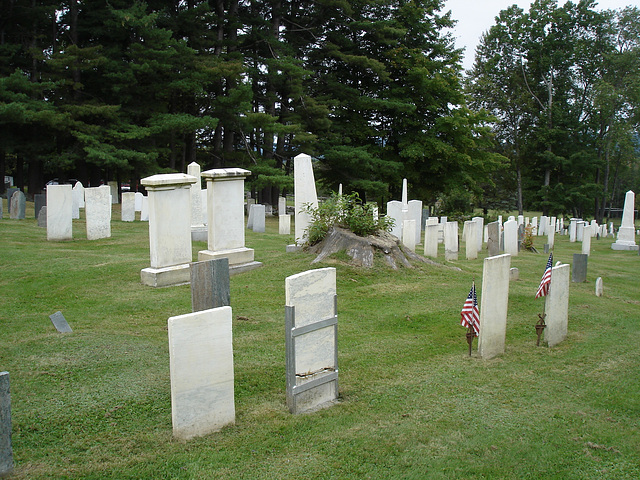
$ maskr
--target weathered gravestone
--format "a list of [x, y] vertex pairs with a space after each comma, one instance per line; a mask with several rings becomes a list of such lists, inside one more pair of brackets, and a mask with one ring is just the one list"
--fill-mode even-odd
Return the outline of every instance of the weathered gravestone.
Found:
[[16, 219], [20, 220], [25, 219], [26, 205], [26, 199], [25, 194], [19, 190], [11, 196], [10, 209], [10, 219]]
[[516, 220], [509, 220], [504, 223], [504, 229], [503, 233], [504, 241], [504, 252], [509, 255], [516, 256], [518, 255], [518, 226]]
[[519, 279], [519, 269], [515, 267], [511, 267], [509, 273], [509, 277], [510, 281], [518, 281]]
[[124, 222], [135, 222], [135, 192], [122, 192], [121, 213], [121, 220]]
[[110, 197], [112, 204], [117, 204], [119, 203], [118, 190], [118, 186], [116, 181], [108, 181], [108, 186], [110, 190]]
[[39, 218], [39, 213], [42, 207], [46, 205], [46, 194], [37, 194], [35, 195], [34, 196], [34, 216], [36, 219]]
[[451, 222], [447, 222], [444, 226], [444, 233], [445, 255], [445, 261], [457, 261], [458, 259], [459, 244], [458, 241], [458, 221], [453, 221]]
[[481, 251], [482, 249], [483, 242], [484, 226], [484, 218], [482, 217], [473, 217], [472, 219], [476, 224], [477, 247], [477, 251]]
[[47, 198], [47, 240], [53, 241], [68, 240], [72, 239], [72, 189], [71, 185], [66, 184], [64, 185], [49, 185], [46, 192]]
[[427, 223], [425, 227], [424, 254], [426, 256], [434, 258], [437, 258], [438, 244], [439, 226], [437, 223], [433, 224]]
[[495, 256], [499, 254], [500, 250], [500, 223], [497, 221], [488, 224], [488, 243], [487, 241], [488, 249], [488, 256]]
[[[143, 221], [149, 221], [149, 207], [148, 196], [143, 196], [141, 206], [141, 211], [140, 220]], [[206, 191], [203, 192], [206, 194]]]
[[550, 250], [554, 248], [555, 241], [556, 225], [556, 219], [555, 217], [551, 217], [549, 227], [547, 230], [547, 242], [549, 246]]
[[278, 215], [285, 215], [287, 214], [286, 209], [286, 197], [278, 197]]
[[19, 189], [15, 187], [11, 187], [7, 189], [7, 207], [10, 219], [11, 217], [11, 199], [14, 193], [18, 191], [19, 191]]
[[172, 416], [173, 433], [177, 438], [187, 439], [208, 434], [235, 422], [233, 349], [232, 344], [232, 309], [228, 306], [168, 318]]
[[415, 251], [415, 246], [421, 242], [421, 236], [422, 232], [421, 228], [422, 222], [422, 218], [423, 202], [420, 200], [412, 200], [407, 202], [407, 218], [404, 220], [414, 220], [413, 230], [415, 237], [414, 242], [414, 247], [411, 251]]
[[72, 330], [67, 321], [61, 312], [58, 311], [53, 314], [49, 316], [49, 317], [57, 331], [60, 333], [71, 333]]
[[603, 286], [603, 282], [602, 277], [597, 277], [595, 284], [595, 295], [598, 297], [602, 297], [604, 292]]
[[466, 259], [471, 260], [477, 259], [478, 255], [478, 250], [477, 229], [479, 224], [474, 221], [465, 221], [466, 235], [465, 239]]
[[413, 219], [408, 219], [403, 222], [402, 235], [402, 242], [405, 247], [411, 251], [415, 251], [416, 241], [416, 230], [415, 225], [416, 221]]
[[492, 257], [484, 258], [480, 315], [480, 330], [478, 342], [478, 355], [486, 360], [504, 353], [505, 348], [506, 329], [511, 257], [508, 253]]
[[592, 231], [593, 227], [591, 225], [587, 225], [583, 227], [582, 248], [582, 253], [588, 255], [590, 254], [591, 241], [592, 237]]
[[265, 205], [261, 204], [257, 204], [252, 206], [251, 210], [253, 213], [253, 221], [252, 230], [257, 233], [265, 233], [265, 218], [266, 214], [265, 209]]
[[141, 183], [145, 186], [149, 197], [149, 227], [150, 267], [141, 270], [141, 280], [143, 284], [154, 287], [160, 287], [188, 283], [190, 279], [190, 264], [192, 260], [191, 215], [190, 185], [197, 181], [195, 177], [184, 174], [159, 174], [142, 179]]
[[47, 209], [46, 205], [42, 207], [41, 206], [37, 219], [37, 223], [38, 227], [41, 227], [46, 228], [47, 226]]
[[139, 192], [135, 192], [135, 211], [137, 212], [141, 212], [142, 210], [142, 202], [144, 197], [143, 193]]
[[315, 181], [311, 159], [310, 155], [300, 154], [294, 158], [294, 170], [295, 220], [294, 224], [295, 234], [295, 241], [297, 245], [302, 245], [307, 241], [306, 231], [311, 222], [311, 218], [310, 214], [304, 211], [307, 205], [317, 210], [318, 204]]
[[291, 215], [286, 214], [283, 214], [279, 215], [279, 234], [284, 235], [289, 235], [291, 231]]
[[0, 372], [0, 478], [11, 474], [13, 470], [13, 459], [11, 433], [12, 433], [11, 407], [9, 376], [9, 372]]
[[293, 275], [285, 279], [286, 309], [285, 327], [286, 365], [286, 394], [288, 407], [291, 413], [299, 413], [327, 406], [337, 399], [338, 389], [336, 286], [336, 268], [324, 268]]
[[588, 259], [588, 255], [584, 254], [573, 254], [572, 280], [575, 283], [579, 283], [586, 282], [587, 272]]
[[230, 306], [230, 292], [229, 263], [227, 258], [222, 258], [218, 259], [191, 263], [190, 277], [191, 285], [192, 311], [196, 312], [224, 306]]
[[403, 218], [403, 204], [399, 201], [394, 200], [387, 202], [387, 217], [391, 218], [394, 222], [392, 227], [390, 233], [400, 239], [402, 238]]
[[569, 265], [563, 264], [552, 268], [549, 290], [545, 298], [545, 311], [546, 315], [545, 320], [546, 326], [544, 330], [544, 340], [550, 348], [566, 339], [567, 334], [568, 318], [569, 282]]
[[111, 227], [110, 229], [111, 211], [110, 189], [106, 184], [98, 187], [90, 187], [85, 189], [85, 205], [86, 227], [87, 240], [96, 240], [111, 237]]
[[84, 207], [84, 188], [81, 190], [82, 184], [80, 182], [76, 182], [72, 189], [72, 197], [71, 195], [72, 203], [72, 219], [80, 219], [80, 214], [81, 202], [82, 200], [82, 207]]
[[196, 162], [192, 162], [187, 167], [187, 174], [196, 178], [196, 182], [191, 185], [190, 189], [191, 211], [191, 233], [193, 241], [207, 241], [208, 234], [205, 222], [202, 203], [201, 172], [201, 166]]

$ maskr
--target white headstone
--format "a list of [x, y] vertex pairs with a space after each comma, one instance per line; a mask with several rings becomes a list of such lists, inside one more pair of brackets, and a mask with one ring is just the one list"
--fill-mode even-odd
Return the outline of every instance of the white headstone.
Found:
[[476, 232], [479, 224], [474, 221], [465, 221], [466, 235], [465, 245], [466, 247], [466, 260], [472, 260], [477, 259], [478, 255], [477, 240], [477, 236]]
[[141, 211], [140, 220], [143, 221], [149, 221], [149, 209], [148, 196], [143, 196], [141, 204]]
[[234, 384], [234, 373], [232, 339], [232, 309], [228, 306], [221, 307], [169, 318], [168, 324], [173, 434], [180, 439], [189, 439], [216, 431], [227, 425], [235, 423]]
[[416, 228], [415, 227], [415, 220], [411, 219], [412, 220], [405, 220], [403, 224], [403, 231], [402, 242], [405, 247], [412, 251], [415, 251], [416, 242], [415, 241], [416, 236], [415, 235]]
[[279, 215], [279, 234], [284, 235], [290, 235], [291, 231], [291, 215], [285, 214], [281, 214], [283, 215]]
[[634, 218], [635, 200], [635, 193], [631, 190], [626, 193], [621, 226], [618, 232], [617, 240], [612, 244], [611, 248], [615, 250], [638, 250], [638, 246], [635, 241], [635, 222]]
[[55, 241], [72, 239], [72, 186], [68, 185], [48, 185], [46, 190], [47, 202], [47, 240]]
[[265, 233], [265, 205], [261, 204], [252, 205], [253, 218], [253, 223], [252, 230], [257, 233]]
[[458, 260], [459, 245], [458, 244], [458, 224], [457, 220], [452, 222], [447, 222], [444, 227], [445, 261], [454, 261]]
[[150, 268], [146, 268], [141, 271], [141, 277], [142, 283], [154, 287], [158, 287], [188, 283], [190, 279], [189, 264], [192, 260], [191, 211], [190, 186], [198, 180], [194, 177], [184, 174], [159, 174], [142, 179], [141, 183], [146, 187], [149, 199], [149, 224]]
[[111, 237], [110, 223], [112, 206], [110, 196], [110, 188], [106, 184], [98, 187], [89, 187], [85, 189], [85, 205], [86, 227], [87, 240], [96, 240]]
[[533, 217], [531, 221], [532, 234], [533, 236], [537, 236], [538, 234], [538, 220], [537, 216], [535, 217]]
[[476, 223], [477, 227], [476, 226], [477, 247], [477, 251], [481, 251], [482, 249], [483, 244], [484, 222], [484, 218], [482, 217], [473, 217], [472, 220]]
[[544, 215], [540, 217], [540, 222], [538, 230], [538, 235], [541, 236], [547, 235], [548, 231], [549, 217]]
[[278, 198], [278, 214], [281, 215], [285, 215], [287, 214], [286, 209], [286, 198], [281, 196], [281, 197]]
[[570, 264], [563, 264], [552, 268], [551, 281], [548, 294], [545, 297], [545, 311], [546, 315], [545, 319], [546, 327], [544, 330], [544, 340], [550, 348], [563, 341], [567, 335], [570, 268]]
[[79, 212], [80, 208], [84, 208], [85, 203], [84, 196], [84, 188], [81, 182], [78, 181], [73, 187], [72, 194], [72, 219], [79, 219], [80, 217]]
[[144, 197], [143, 193], [139, 192], [135, 192], [135, 211], [137, 212], [141, 212], [142, 210], [142, 202]]
[[[478, 355], [485, 359], [490, 359], [505, 352], [505, 343], [507, 315], [511, 256], [507, 254], [484, 258], [481, 301], [480, 310], [480, 332], [478, 342]], [[514, 220], [515, 227], [517, 231], [517, 224]]]
[[518, 238], [517, 223], [513, 220], [509, 220], [504, 223], [504, 229], [503, 233], [504, 239], [504, 252], [512, 256], [518, 256]]
[[582, 249], [582, 253], [588, 255], [590, 255], [590, 249], [592, 236], [591, 233], [593, 227], [590, 225], [588, 225], [583, 228]]
[[418, 245], [421, 241], [421, 237], [422, 213], [423, 205], [422, 201], [418, 200], [412, 200], [408, 202], [408, 217], [404, 220], [414, 220], [414, 237], [415, 235], [414, 245]]
[[310, 215], [304, 212], [305, 205], [309, 205], [314, 208], [318, 208], [318, 203], [314, 175], [310, 156], [305, 154], [299, 154], [294, 159], [294, 183], [295, 205], [295, 219], [294, 224], [296, 245], [301, 245], [305, 243], [307, 239], [306, 231], [311, 221]]
[[525, 220], [524, 216], [522, 215], [518, 215], [517, 220], [517, 222], [518, 226], [522, 224], [524, 224]]
[[118, 186], [116, 181], [110, 181], [109, 180], [108, 185], [110, 189], [111, 198], [111, 202], [114, 204], [118, 204], [119, 203], [118, 192]]
[[425, 227], [424, 254], [424, 255], [433, 258], [437, 258], [438, 242], [439, 224], [429, 224], [428, 221]]
[[556, 219], [555, 217], [551, 217], [550, 222], [547, 229], [547, 242], [549, 246], [550, 250], [554, 248], [555, 241], [556, 225]]
[[579, 219], [576, 223], [576, 241], [581, 242], [583, 241], [584, 235], [585, 222]]
[[602, 277], [597, 277], [595, 284], [595, 295], [598, 297], [602, 297], [604, 292], [603, 287], [603, 282]]
[[402, 202], [396, 201], [395, 200], [387, 202], [387, 216], [394, 220], [394, 224], [390, 232], [393, 235], [400, 239], [402, 238], [402, 230], [404, 218], [402, 206]]
[[204, 219], [202, 206], [201, 181], [201, 166], [196, 162], [192, 162], [187, 167], [187, 174], [196, 178], [196, 182], [191, 185], [190, 191], [192, 227], [201, 228], [204, 226]]
[[135, 219], [135, 192], [122, 192], [121, 213], [121, 220], [124, 222], [133, 222]]

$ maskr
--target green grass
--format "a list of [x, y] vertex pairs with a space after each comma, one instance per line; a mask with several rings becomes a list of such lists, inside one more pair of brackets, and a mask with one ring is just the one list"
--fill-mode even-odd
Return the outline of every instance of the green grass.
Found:
[[[139, 273], [149, 262], [147, 223], [121, 223], [116, 209], [110, 239], [87, 242], [83, 220], [74, 220], [74, 241], [50, 242], [35, 220], [9, 221], [5, 201], [5, 219], [0, 220], [0, 370], [10, 371], [12, 402], [15, 478], [151, 479], [396, 478], [479, 478], [640, 479], [640, 258], [636, 253], [611, 251], [612, 239], [593, 240], [586, 284], [571, 284], [568, 339], [553, 349], [535, 346], [535, 323], [543, 301], [533, 299], [546, 262], [546, 255], [526, 252], [511, 260], [520, 270], [520, 281], [510, 283], [506, 354], [489, 361], [468, 357], [464, 329], [459, 324], [459, 313], [474, 276], [481, 296], [482, 259], [444, 263], [442, 245], [439, 252], [443, 266], [422, 265], [393, 272], [382, 265], [366, 271], [345, 265], [341, 256], [314, 266], [306, 253], [285, 254], [285, 246], [293, 238], [277, 234], [277, 219], [268, 219], [266, 234], [247, 233], [246, 242], [265, 267], [231, 278], [235, 371], [236, 425], [186, 443], [172, 439], [167, 326], [167, 317], [190, 312], [190, 286], [155, 289], [141, 285]], [[335, 265], [338, 272], [340, 402], [331, 408], [306, 415], [290, 416], [285, 404], [284, 278], [306, 269]], [[581, 246], [556, 235], [555, 259], [568, 263]], [[57, 334], [47, 316], [60, 309], [74, 330], [72, 334]], [[595, 277], [604, 278], [605, 297], [594, 297]], [[194, 257], [206, 244], [195, 242]], [[542, 237], [534, 238], [541, 250]]]

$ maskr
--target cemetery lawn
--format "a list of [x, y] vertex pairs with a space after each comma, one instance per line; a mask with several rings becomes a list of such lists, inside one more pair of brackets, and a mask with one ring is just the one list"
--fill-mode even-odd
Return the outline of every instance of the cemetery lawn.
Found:
[[[548, 255], [523, 252], [511, 261], [520, 271], [520, 280], [511, 283], [505, 355], [486, 361], [468, 355], [464, 328], [460, 326], [460, 311], [475, 276], [482, 302], [482, 258], [444, 263], [442, 244], [439, 251], [441, 266], [424, 265], [393, 271], [382, 266], [364, 271], [347, 265], [341, 256], [313, 266], [307, 253], [285, 254], [285, 246], [293, 237], [278, 235], [277, 218], [268, 218], [266, 234], [247, 233], [246, 241], [264, 267], [231, 278], [235, 371], [236, 424], [216, 433], [187, 442], [172, 439], [167, 318], [192, 311], [189, 286], [154, 289], [140, 284], [140, 270], [149, 265], [147, 223], [121, 223], [116, 209], [110, 239], [86, 241], [84, 219], [74, 220], [74, 241], [46, 242], [46, 233], [27, 212], [28, 220], [0, 220], [2, 252], [0, 286], [0, 371], [10, 372], [15, 472], [16, 479], [244, 479], [325, 478], [479, 479], [483, 478], [640, 479], [640, 255], [610, 250], [613, 239], [593, 239], [586, 283], [570, 285], [569, 339], [552, 349], [535, 346], [535, 325], [544, 300], [534, 298]], [[289, 415], [285, 402], [284, 281], [288, 275], [328, 265], [337, 267], [340, 402], [328, 409], [297, 416]], [[581, 245], [556, 235], [555, 259], [569, 264]], [[74, 333], [58, 334], [47, 316], [61, 310]], [[604, 280], [604, 297], [593, 295], [597, 276]], [[194, 256], [207, 245], [194, 241]], [[542, 250], [543, 237], [535, 237], [535, 246]]]

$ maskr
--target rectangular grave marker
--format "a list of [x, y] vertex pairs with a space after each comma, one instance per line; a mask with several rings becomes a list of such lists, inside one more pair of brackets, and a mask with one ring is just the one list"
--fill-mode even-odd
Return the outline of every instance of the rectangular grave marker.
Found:
[[227, 258], [222, 258], [190, 263], [190, 275], [192, 306], [192, 312], [201, 311], [230, 305], [230, 291], [229, 268], [229, 262]]
[[235, 423], [233, 347], [232, 349], [232, 309], [228, 306], [168, 318], [168, 325], [173, 433], [177, 438], [188, 439], [216, 431], [227, 425]]
[[569, 280], [569, 264], [564, 264], [552, 268], [551, 281], [548, 293], [545, 298], [545, 309], [546, 315], [545, 319], [546, 327], [544, 330], [544, 340], [550, 348], [566, 339], [567, 334], [568, 320]]
[[286, 278], [285, 283], [286, 302], [285, 313], [286, 377], [287, 404], [291, 413], [299, 413], [327, 406], [337, 399], [338, 389], [336, 278], [336, 268], [324, 268], [300, 273]]
[[478, 354], [485, 359], [489, 359], [504, 353], [506, 329], [511, 257], [508, 253], [502, 255], [485, 258], [483, 268], [480, 320], [480, 332], [478, 342]]
[[0, 372], [0, 478], [10, 474], [13, 470], [13, 460], [11, 434], [12, 432], [11, 407], [10, 393], [9, 376], [9, 372]]
[[573, 254], [572, 280], [575, 283], [579, 283], [586, 282], [588, 259], [588, 255], [584, 254]]
[[71, 333], [72, 330], [67, 321], [61, 312], [57, 310], [57, 312], [49, 316], [54, 326], [59, 333]]

